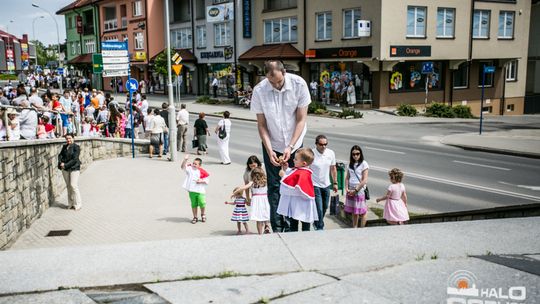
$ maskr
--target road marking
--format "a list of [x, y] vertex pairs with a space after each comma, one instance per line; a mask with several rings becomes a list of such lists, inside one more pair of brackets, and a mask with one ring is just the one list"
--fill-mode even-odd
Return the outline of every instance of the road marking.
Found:
[[505, 182], [499, 181], [500, 184], [508, 185], [513, 186], [520, 187], [518, 188], [523, 188], [535, 191], [540, 191], [540, 186], [536, 186], [522, 185], [518, 185]]
[[506, 171], [510, 171], [511, 169], [499, 167], [486, 165], [473, 163], [460, 161], [455, 160], [452, 162], [458, 163], [475, 166], [490, 168], [500, 170]]
[[390, 153], [401, 154], [403, 155], [406, 154], [406, 153], [398, 151], [389, 150], [376, 148], [370, 147], [365, 147], [365, 149], [367, 149], [381, 151]]
[[[529, 200], [533, 201], [540, 202], [540, 197], [524, 194], [517, 193], [509, 191], [493, 188], [483, 186], [467, 184], [466, 183], [449, 180], [420, 174], [409, 172], [403, 172], [409, 177], [411, 177], [441, 183], [455, 186], [474, 190], [478, 190], [507, 196]], [[369, 168], [378, 171], [387, 172], [390, 170], [387, 168], [379, 167], [375, 166], [371, 166]]]

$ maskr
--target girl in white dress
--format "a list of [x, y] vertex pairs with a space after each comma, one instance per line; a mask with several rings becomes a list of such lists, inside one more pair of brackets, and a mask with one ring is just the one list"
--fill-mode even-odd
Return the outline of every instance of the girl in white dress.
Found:
[[267, 195], [267, 178], [262, 168], [258, 167], [253, 169], [250, 175], [251, 181], [245, 185], [238, 188], [241, 192], [250, 188], [251, 196], [251, 220], [257, 221], [257, 230], [259, 234], [269, 234], [270, 232], [269, 224], [270, 216], [270, 207]]

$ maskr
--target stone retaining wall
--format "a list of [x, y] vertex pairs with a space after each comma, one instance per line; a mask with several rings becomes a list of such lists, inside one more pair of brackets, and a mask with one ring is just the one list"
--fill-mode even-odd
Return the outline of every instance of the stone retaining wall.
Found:
[[[62, 146], [65, 142], [64, 138], [51, 140], [33, 140], [6, 142], [0, 143], [0, 249], [5, 249], [12, 243], [37, 219], [41, 216], [66, 188], [61, 172], [57, 167], [57, 158]], [[93, 138], [76, 138], [76, 142], [81, 148], [80, 160], [82, 164], [81, 171], [85, 170], [93, 161], [121, 157], [131, 157], [131, 140], [127, 139]], [[135, 140], [135, 154], [147, 152], [148, 140]]]

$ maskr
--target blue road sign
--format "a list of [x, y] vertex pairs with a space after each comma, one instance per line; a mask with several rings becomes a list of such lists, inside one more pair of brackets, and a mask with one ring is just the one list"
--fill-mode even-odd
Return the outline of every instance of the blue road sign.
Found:
[[131, 92], [133, 92], [137, 91], [139, 85], [137, 80], [133, 78], [132, 78], [127, 81], [126, 84], [126, 89]]
[[424, 62], [422, 65], [422, 74], [426, 74], [433, 73], [433, 62]]
[[102, 49], [103, 50], [128, 50], [127, 42], [111, 41], [105, 41], [101, 43]]
[[494, 73], [495, 71], [495, 66], [484, 66], [484, 73]]
[[62, 75], [64, 75], [64, 68], [57, 68], [57, 74]]

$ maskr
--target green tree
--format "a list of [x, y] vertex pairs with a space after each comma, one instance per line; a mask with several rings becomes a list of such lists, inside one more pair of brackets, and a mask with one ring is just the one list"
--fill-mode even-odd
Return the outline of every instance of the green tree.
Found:
[[57, 61], [57, 60], [56, 56], [52, 55], [53, 56], [48, 55], [46, 51], [46, 47], [43, 44], [43, 43], [38, 40], [32, 40], [31, 42], [35, 45], [38, 58], [38, 65], [40, 65], [43, 67], [50, 61]]
[[[165, 49], [159, 54], [158, 54], [154, 60], [154, 70], [157, 74], [162, 75], [166, 80], [168, 76], [168, 68], [167, 53], [167, 49]], [[173, 74], [173, 80], [176, 76], [173, 71], [171, 71]], [[174, 50], [171, 49], [171, 57], [173, 53], [174, 55]], [[165, 94], [167, 91], [167, 86], [165, 86]]]

